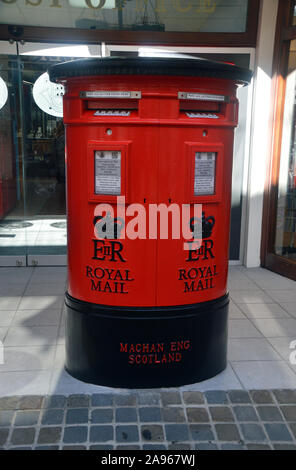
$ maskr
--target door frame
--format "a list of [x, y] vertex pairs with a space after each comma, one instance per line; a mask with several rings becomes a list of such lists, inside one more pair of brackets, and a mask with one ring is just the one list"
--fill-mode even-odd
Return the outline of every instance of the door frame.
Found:
[[293, 12], [294, 1], [290, 0], [280, 0], [277, 19], [273, 65], [273, 81], [272, 85], [273, 91], [272, 95], [274, 99], [271, 118], [273, 123], [273, 127], [272, 138], [270, 144], [270, 152], [271, 156], [268, 165], [265, 185], [263, 207], [262, 231], [261, 252], [261, 266], [271, 270], [291, 279], [296, 280], [296, 260], [294, 261], [274, 253], [274, 244], [276, 232], [276, 222], [278, 190], [283, 128], [286, 87], [286, 72], [288, 61], [290, 42], [296, 38], [296, 26], [291, 26], [291, 20]]

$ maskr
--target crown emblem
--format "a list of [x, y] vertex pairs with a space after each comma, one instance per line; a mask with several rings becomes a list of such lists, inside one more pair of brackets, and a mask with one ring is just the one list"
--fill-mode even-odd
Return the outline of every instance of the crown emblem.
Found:
[[109, 211], [105, 216], [98, 216], [94, 217], [94, 221], [93, 221], [96, 230], [96, 234], [99, 239], [116, 239], [120, 238], [121, 232], [124, 226], [124, 221], [121, 217], [112, 218]]
[[196, 217], [192, 217], [190, 220], [189, 225], [190, 225], [190, 229], [193, 233], [193, 238], [196, 239], [200, 238], [205, 239], [203, 238], [208, 238], [212, 235], [212, 231], [215, 224], [215, 219], [213, 216], [205, 217], [205, 212], [202, 212], [202, 219]]

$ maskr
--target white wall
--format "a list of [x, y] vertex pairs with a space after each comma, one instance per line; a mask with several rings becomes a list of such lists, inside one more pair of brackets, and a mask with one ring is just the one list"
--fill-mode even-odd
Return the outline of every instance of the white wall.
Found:
[[271, 112], [272, 100], [271, 91], [274, 42], [278, 4], [278, 0], [262, 0], [262, 5], [261, 16], [259, 22], [258, 39], [256, 51], [254, 83], [254, 88], [250, 142], [250, 154], [248, 170], [248, 179], [245, 198], [246, 208], [246, 216], [245, 225], [246, 229], [244, 257], [243, 262], [248, 267], [256, 267], [260, 265], [260, 252], [264, 188], [268, 161], [270, 157], [269, 153], [270, 149], [270, 142], [273, 124], [271, 121]]

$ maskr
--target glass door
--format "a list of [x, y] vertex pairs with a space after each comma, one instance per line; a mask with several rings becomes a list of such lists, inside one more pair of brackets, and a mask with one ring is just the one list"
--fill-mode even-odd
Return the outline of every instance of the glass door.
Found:
[[[0, 194], [6, 206], [0, 212], [0, 265], [61, 265], [66, 264], [66, 253], [67, 239], [66, 224], [64, 130], [62, 115], [62, 104], [63, 86], [49, 83], [47, 72], [50, 65], [80, 57], [101, 56], [101, 46], [37, 44], [26, 44], [14, 44], [15, 54], [8, 60], [4, 54], [0, 55], [1, 66], [0, 75], [4, 83], [10, 83], [9, 99], [0, 112], [0, 122], [3, 140], [1, 152], [1, 173]], [[11, 179], [11, 188], [7, 189], [7, 178], [9, 174]], [[10, 142], [10, 153], [4, 148]], [[5, 127], [11, 129], [9, 134]]]
[[273, 266], [282, 273], [281, 264], [286, 266], [286, 275], [296, 280], [296, 38], [290, 42], [288, 61], [286, 72], [285, 97], [284, 104], [281, 144], [281, 148], [279, 156], [277, 181], [275, 199], [275, 216], [274, 235], [271, 241], [271, 252], [279, 262]]
[[21, 80], [21, 73], [20, 64], [15, 44], [0, 42], [0, 266], [26, 266], [27, 229], [31, 225], [25, 219], [24, 212], [25, 202], [24, 179], [24, 169], [22, 131]]

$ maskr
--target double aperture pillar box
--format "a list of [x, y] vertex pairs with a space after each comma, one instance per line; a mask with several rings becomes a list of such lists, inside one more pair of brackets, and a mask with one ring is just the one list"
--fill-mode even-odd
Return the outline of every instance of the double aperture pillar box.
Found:
[[66, 132], [68, 238], [68, 291], [66, 295], [66, 369], [72, 375], [84, 381], [108, 386], [133, 388], [177, 386], [207, 379], [222, 371], [226, 366], [228, 297], [227, 282], [233, 139], [238, 116], [237, 86], [250, 82], [251, 72], [232, 65], [195, 58], [111, 58], [79, 60], [53, 66], [50, 70], [50, 79], [65, 84], [64, 117]]

